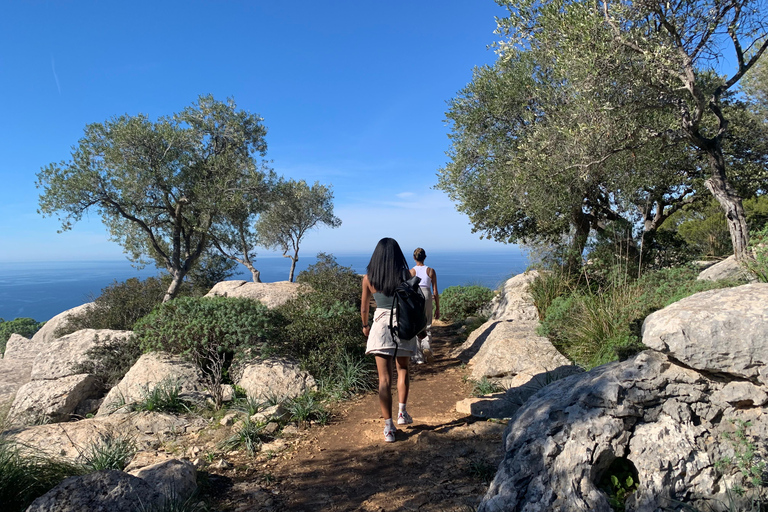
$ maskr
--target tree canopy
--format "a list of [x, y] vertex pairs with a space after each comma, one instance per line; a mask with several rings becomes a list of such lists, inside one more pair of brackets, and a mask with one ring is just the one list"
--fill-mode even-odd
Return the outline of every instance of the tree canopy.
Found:
[[73, 149], [70, 160], [48, 165], [38, 173], [38, 187], [42, 189], [39, 202], [42, 215], [57, 215], [62, 224], [62, 230], [68, 230], [87, 212], [93, 210], [100, 215], [113, 240], [120, 242], [130, 260], [143, 264], [152, 259], [173, 277], [163, 301], [174, 297], [183, 278], [209, 246], [212, 234], [225, 219], [233, 205], [251, 204], [243, 198], [244, 192], [258, 190], [265, 176], [256, 159], [266, 153], [265, 129], [262, 117], [238, 109], [232, 99], [222, 102], [208, 95], [176, 114], [153, 121], [144, 115], [114, 117], [104, 122], [86, 125], [84, 135]]
[[[765, 49], [760, 37], [765, 9], [760, 10], [759, 2], [608, 2], [523, 0], [498, 2], [508, 8], [509, 16], [498, 20], [502, 40], [497, 43], [497, 63], [475, 70], [472, 82], [450, 103], [447, 115], [452, 124], [450, 161], [439, 173], [438, 187], [447, 192], [469, 216], [476, 230], [501, 241], [522, 242], [570, 236], [573, 256], [580, 257], [589, 233], [600, 232], [610, 222], [619, 220], [642, 224], [650, 235], [673, 213], [688, 203], [700, 201], [706, 186], [718, 200], [728, 216], [735, 252], [746, 241], [740, 195], [732, 173], [755, 171], [765, 154], [746, 151], [766, 128], [747, 120], [748, 108], [729, 91]], [[713, 58], [723, 55], [726, 42], [736, 49], [738, 68], [730, 77], [720, 77], [715, 71]]]
[[319, 225], [335, 228], [341, 226], [341, 220], [333, 215], [333, 193], [331, 189], [317, 182], [310, 186], [303, 180], [281, 180], [274, 189], [272, 199], [268, 210], [261, 214], [256, 226], [260, 241], [263, 246], [282, 250], [284, 256], [291, 259], [289, 282], [293, 280], [301, 242], [308, 232]]

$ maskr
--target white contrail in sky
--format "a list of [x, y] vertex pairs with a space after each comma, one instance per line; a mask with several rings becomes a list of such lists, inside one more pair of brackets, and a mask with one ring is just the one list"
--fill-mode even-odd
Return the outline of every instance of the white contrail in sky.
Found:
[[55, 68], [55, 62], [52, 56], [51, 59], [51, 64], [53, 75], [54, 76], [58, 91], [61, 96], [61, 90], [59, 81]]

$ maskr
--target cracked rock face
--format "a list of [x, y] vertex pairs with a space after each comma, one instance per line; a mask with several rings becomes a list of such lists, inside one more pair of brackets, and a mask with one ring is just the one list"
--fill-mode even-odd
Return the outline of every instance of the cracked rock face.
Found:
[[[742, 287], [698, 293], [648, 317], [644, 326], [644, 343], [659, 350], [648, 350], [624, 362], [611, 363], [555, 382], [538, 391], [511, 419], [504, 436], [505, 457], [478, 511], [611, 511], [604, 482], [621, 467], [630, 468], [638, 487], [625, 501], [626, 511], [651, 512], [681, 510], [680, 501], [699, 510], [719, 510], [730, 501], [725, 491], [743, 483], [743, 478], [731, 467], [717, 469], [715, 464], [735, 454], [734, 446], [725, 436], [736, 432], [739, 422], [751, 422], [745, 432], [756, 445], [759, 453], [765, 453], [768, 436], [768, 390], [764, 380], [768, 333], [768, 285], [747, 285]], [[736, 497], [736, 507], [747, 506], [748, 502]], [[746, 364], [745, 354], [752, 354], [751, 364]]]

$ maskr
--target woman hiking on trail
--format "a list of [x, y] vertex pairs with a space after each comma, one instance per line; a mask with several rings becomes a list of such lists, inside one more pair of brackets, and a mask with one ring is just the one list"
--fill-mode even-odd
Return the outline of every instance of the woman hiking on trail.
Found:
[[420, 277], [419, 289], [425, 299], [426, 336], [419, 340], [417, 343], [416, 351], [411, 360], [417, 364], [432, 363], [434, 358], [430, 343], [431, 341], [431, 326], [433, 319], [433, 300], [434, 302], [434, 320], [440, 319], [439, 295], [437, 285], [437, 277], [434, 269], [425, 265], [426, 253], [423, 248], [418, 248], [414, 250], [413, 256], [416, 264], [410, 271], [411, 275]]
[[[369, 262], [362, 284], [361, 314], [363, 333], [367, 338], [366, 354], [374, 354], [379, 378], [379, 397], [382, 415], [385, 421], [384, 436], [386, 442], [394, 442], [397, 429], [392, 418], [392, 401], [391, 390], [392, 360], [395, 359], [397, 371], [397, 388], [399, 403], [397, 425], [413, 424], [413, 420], [406, 410], [409, 388], [409, 358], [415, 353], [417, 338], [395, 341], [389, 327], [392, 304], [396, 287], [411, 276], [407, 261], [396, 241], [391, 238], [382, 238], [378, 243]], [[376, 301], [376, 308], [371, 326], [369, 324], [369, 309], [371, 296]]]

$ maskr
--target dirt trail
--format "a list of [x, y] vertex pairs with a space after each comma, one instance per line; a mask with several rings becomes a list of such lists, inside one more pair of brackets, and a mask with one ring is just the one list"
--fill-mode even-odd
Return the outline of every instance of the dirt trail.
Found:
[[502, 456], [500, 443], [504, 424], [476, 420], [455, 413], [455, 403], [470, 395], [471, 386], [462, 379], [465, 373], [458, 361], [447, 356], [461, 341], [453, 327], [439, 324], [433, 327], [435, 364], [414, 366], [408, 408], [415, 421], [412, 425], [399, 426], [396, 443], [384, 443], [377, 395], [372, 393], [344, 405], [330, 425], [312, 428], [286, 452], [270, 459], [237, 462], [234, 470], [211, 476], [211, 494], [221, 497], [213, 504], [217, 509], [237, 511], [255, 510], [272, 511], [392, 511], [407, 510], [430, 511], [474, 511]]

